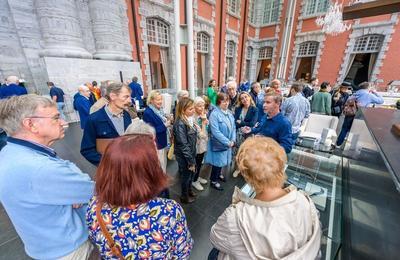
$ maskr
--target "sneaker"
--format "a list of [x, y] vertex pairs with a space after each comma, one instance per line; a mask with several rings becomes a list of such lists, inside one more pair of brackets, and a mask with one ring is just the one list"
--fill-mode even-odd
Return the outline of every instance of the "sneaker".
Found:
[[203, 185], [208, 183], [208, 181], [207, 180], [200, 177], [198, 177], [198, 182], [200, 182], [200, 184], [204, 184]]
[[200, 184], [199, 180], [195, 182], [192, 182], [192, 186], [199, 191], [200, 191], [204, 190], [203, 186]]
[[221, 184], [217, 182], [211, 182], [211, 187], [212, 187], [217, 190], [222, 191], [223, 189], [221, 186]]
[[233, 176], [234, 178], [238, 177], [238, 176], [240, 172], [239, 170], [235, 170], [233, 173]]

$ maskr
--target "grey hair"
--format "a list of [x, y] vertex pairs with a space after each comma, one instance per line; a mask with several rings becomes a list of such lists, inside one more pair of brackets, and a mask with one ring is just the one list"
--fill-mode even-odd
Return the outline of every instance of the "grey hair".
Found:
[[186, 90], [182, 90], [177, 93], [177, 98], [179, 99], [183, 97], [184, 96], [189, 96], [189, 92]]
[[8, 99], [0, 101], [0, 124], [7, 134], [12, 136], [16, 133], [21, 130], [22, 124], [23, 119], [34, 115], [38, 107], [44, 107], [42, 108], [51, 107], [56, 107], [56, 103], [48, 98], [34, 94], [28, 94], [26, 95], [18, 96], [14, 96]]
[[127, 128], [124, 134], [125, 135], [130, 135], [134, 134], [139, 135], [150, 135], [154, 137], [156, 136], [156, 132], [154, 128], [149, 124], [145, 123], [144, 121], [137, 118], [138, 119], [134, 119], [130, 125]]
[[195, 96], [194, 103], [195, 107], [197, 104], [201, 103], [205, 104], [205, 101], [202, 97], [198, 96], [196, 98]]
[[234, 81], [228, 81], [226, 84], [226, 88], [228, 89], [232, 84], [232, 88], [233, 86], [236, 90], [237, 88], [237, 83]]
[[132, 92], [131, 88], [127, 85], [125, 83], [113, 82], [106, 87], [106, 95], [109, 99], [109, 97], [111, 93], [118, 94], [120, 93], [123, 87], [125, 87], [130, 91], [128, 92]]

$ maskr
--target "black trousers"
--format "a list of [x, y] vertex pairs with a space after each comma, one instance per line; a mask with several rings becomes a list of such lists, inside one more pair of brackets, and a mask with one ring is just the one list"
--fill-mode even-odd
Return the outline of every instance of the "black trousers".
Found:
[[178, 165], [180, 178], [181, 184], [181, 196], [184, 197], [190, 196], [189, 195], [189, 190], [191, 190], [191, 185], [195, 173], [191, 171], [187, 168], [190, 166], [188, 165], [185, 159], [178, 156], [176, 156], [176, 158]]
[[213, 182], [217, 182], [219, 177], [221, 173], [222, 167], [212, 166], [211, 174], [210, 179]]
[[202, 154], [197, 154], [196, 157], [196, 173], [195, 173], [193, 178], [193, 182], [196, 182], [198, 179], [200, 172], [203, 160], [205, 153], [200, 153]]

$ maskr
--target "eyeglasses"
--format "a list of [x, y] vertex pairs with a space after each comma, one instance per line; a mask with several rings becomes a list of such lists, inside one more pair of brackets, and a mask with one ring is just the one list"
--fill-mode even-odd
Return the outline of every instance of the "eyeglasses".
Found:
[[31, 116], [26, 118], [49, 118], [55, 121], [59, 121], [61, 118], [60, 114], [56, 114], [58, 115], [50, 116]]

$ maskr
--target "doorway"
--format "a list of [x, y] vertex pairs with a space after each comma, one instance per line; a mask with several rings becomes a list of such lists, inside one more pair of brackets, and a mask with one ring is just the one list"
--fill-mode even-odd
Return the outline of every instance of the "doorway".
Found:
[[295, 80], [305, 80], [307, 83], [311, 78], [311, 77], [314, 65], [314, 57], [303, 57], [298, 59], [298, 67], [295, 78], [297, 79]]
[[270, 59], [266, 59], [261, 61], [261, 65], [257, 76], [257, 81], [260, 82], [264, 80], [269, 80], [270, 76], [271, 68], [271, 64], [272, 60]]
[[374, 53], [360, 53], [356, 54], [352, 54], [355, 55], [354, 59], [345, 78], [356, 86], [361, 83], [369, 80], [370, 75], [374, 66], [376, 54]]

